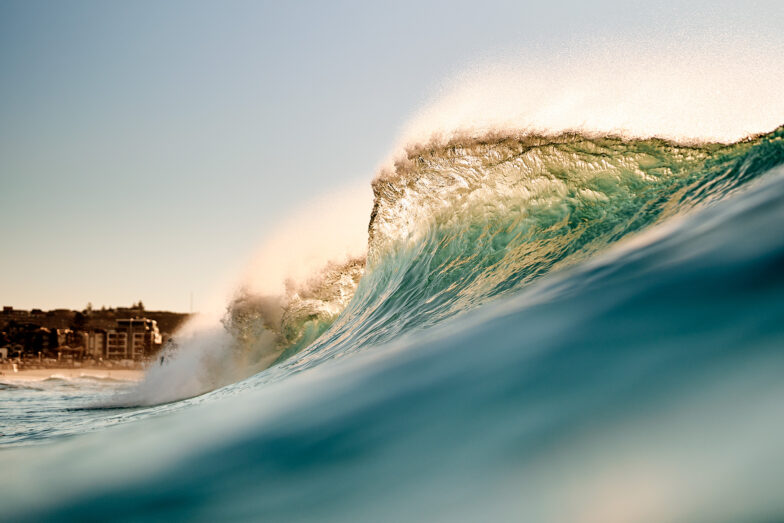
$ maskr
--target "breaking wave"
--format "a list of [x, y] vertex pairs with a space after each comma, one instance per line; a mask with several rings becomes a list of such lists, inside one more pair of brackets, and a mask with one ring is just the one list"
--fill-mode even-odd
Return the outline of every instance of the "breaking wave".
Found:
[[710, 50], [680, 46], [677, 53], [615, 49], [612, 55], [597, 51], [543, 63], [479, 65], [442, 86], [441, 92], [404, 127], [395, 153], [382, 163], [372, 183], [372, 191], [330, 195], [278, 232], [220, 314], [188, 326], [178, 334], [178, 346], [167, 349], [164, 363], [152, 366], [133, 396], [117, 400], [124, 404], [153, 404], [198, 395], [286, 362], [297, 353], [314, 354], [341, 336], [373, 344], [417, 328], [429, 326], [500, 296], [512, 293], [545, 274], [573, 265], [650, 225], [726, 196], [781, 162], [784, 98], [779, 95], [784, 76], [779, 50], [762, 46], [751, 51], [738, 46], [715, 46]]
[[725, 197], [784, 161], [783, 127], [733, 143], [681, 143], [660, 138], [638, 139], [568, 133], [545, 135], [499, 131], [482, 135], [465, 133], [410, 146], [392, 165], [381, 170], [372, 184], [374, 198], [369, 219], [367, 254], [330, 262], [302, 281], [287, 280], [283, 292], [267, 295], [243, 289], [231, 300], [220, 326], [183, 337], [190, 352], [183, 355], [169, 349], [168, 363], [154, 366], [138, 390], [117, 400], [122, 404], [155, 403], [193, 396], [248, 377], [305, 350], [318, 360], [387, 341], [411, 330], [431, 326], [497, 297], [512, 293], [539, 277], [578, 262], [655, 223]]

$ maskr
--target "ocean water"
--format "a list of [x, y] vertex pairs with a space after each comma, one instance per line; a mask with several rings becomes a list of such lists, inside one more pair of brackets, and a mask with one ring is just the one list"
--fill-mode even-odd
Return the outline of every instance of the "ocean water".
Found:
[[[186, 342], [140, 384], [54, 381], [30, 386], [0, 385], [0, 462], [6, 472], [0, 494], [0, 519], [10, 521], [168, 520], [361, 521], [706, 521], [784, 521], [784, 144], [784, 127], [731, 143], [627, 137], [604, 133], [538, 133], [503, 131], [457, 135], [416, 144], [376, 176], [366, 258], [331, 265], [306, 286], [292, 289], [286, 297], [244, 296], [232, 303], [218, 333], [195, 335], [202, 347], [223, 346], [222, 357], [189, 359]], [[246, 371], [228, 374], [226, 358]]]
[[115, 394], [131, 388], [134, 382], [86, 376], [77, 378], [70, 378], [56, 374], [46, 379], [34, 381], [20, 381], [15, 379], [10, 371], [7, 375], [0, 375], [0, 437], [3, 447], [10, 447], [45, 442], [58, 435], [79, 433], [83, 425], [90, 426], [93, 418], [101, 418], [101, 425], [111, 424], [103, 414], [99, 414], [92, 410], [79, 408], [96, 401], [102, 397], [110, 398]]

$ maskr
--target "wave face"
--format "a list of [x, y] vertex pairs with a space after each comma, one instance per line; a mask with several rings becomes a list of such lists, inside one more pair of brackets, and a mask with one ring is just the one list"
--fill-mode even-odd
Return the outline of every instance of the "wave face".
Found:
[[[20, 473], [0, 494], [4, 515], [13, 520], [166, 519], [374, 520], [683, 521], [772, 521], [784, 518], [779, 486], [784, 482], [782, 439], [784, 312], [784, 127], [734, 143], [693, 143], [581, 133], [540, 134], [500, 132], [458, 135], [413, 146], [374, 180], [367, 256], [331, 265], [304, 285], [291, 285], [283, 298], [243, 294], [229, 306], [225, 334], [233, 350], [248, 356], [249, 378], [193, 399], [106, 414], [85, 410], [70, 428], [60, 419], [54, 435], [90, 432], [116, 423], [123, 426], [37, 449], [6, 451], [6, 463]], [[37, 485], [46, 477], [44, 502]], [[56, 463], [36, 458], [42, 451]]]
[[[732, 144], [696, 142], [690, 144], [661, 139], [641, 139], [574, 133], [540, 135], [497, 131], [483, 134], [451, 133], [449, 138], [411, 146], [390, 168], [383, 169], [372, 183], [374, 198], [368, 229], [367, 254], [329, 263], [303, 281], [286, 281], [285, 290], [276, 294], [242, 291], [229, 305], [223, 321], [223, 332], [199, 335], [195, 344], [206, 351], [180, 359], [174, 353], [172, 366], [151, 371], [137, 393], [115, 400], [118, 405], [154, 404], [190, 397], [247, 378], [266, 368], [282, 364], [304, 349], [313, 356], [284, 364], [313, 366], [327, 358], [350, 353], [359, 348], [387, 341], [409, 331], [438, 324], [453, 315], [473, 309], [491, 299], [513, 293], [539, 277], [582, 261], [642, 228], [723, 197], [782, 161], [781, 129]], [[204, 345], [203, 339], [221, 337]], [[217, 342], [223, 350], [212, 350]]]
[[[615, 137], [591, 137], [575, 133], [553, 136], [497, 134], [458, 138], [411, 147], [392, 169], [383, 170], [373, 183], [374, 204], [368, 229], [369, 243], [365, 273], [347, 309], [322, 339], [311, 345], [298, 343], [288, 348], [278, 362], [306, 347], [309, 354], [318, 355], [310, 364], [364, 347], [388, 341], [410, 330], [435, 325], [452, 316], [474, 308], [494, 298], [514, 293], [539, 277], [581, 261], [652, 224], [722, 198], [784, 161], [784, 126], [772, 132], [730, 145], [714, 144], [684, 145], [660, 139], [632, 140]], [[331, 303], [333, 315], [309, 315], [323, 331], [338, 314], [333, 314], [353, 288], [347, 285]], [[311, 340], [303, 328], [291, 337]], [[291, 365], [303, 365], [301, 358]]]

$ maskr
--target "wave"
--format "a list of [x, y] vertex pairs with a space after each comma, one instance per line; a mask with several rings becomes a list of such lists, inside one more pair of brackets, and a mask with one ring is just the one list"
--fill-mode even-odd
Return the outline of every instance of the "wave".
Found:
[[642, 50], [633, 46], [576, 53], [545, 62], [499, 63], [460, 74], [403, 128], [394, 154], [382, 163], [372, 183], [373, 196], [360, 191], [355, 198], [335, 193], [318, 205], [304, 204], [308, 211], [276, 232], [262, 257], [222, 311], [202, 325], [191, 324], [177, 335], [179, 348], [171, 347], [166, 354], [167, 365], [153, 365], [138, 390], [145, 403], [195, 396], [284, 363], [290, 369], [292, 355], [314, 354], [337, 335], [370, 343], [427, 326], [516, 290], [547, 273], [570, 266], [659, 221], [726, 196], [781, 161], [781, 125], [784, 120], [784, 101], [779, 92], [784, 79], [780, 50], [762, 42], [752, 49], [737, 45], [687, 46], [679, 42], [678, 49]]
[[33, 386], [26, 382], [12, 381], [0, 381], [0, 390], [44, 390], [39, 387]]
[[[366, 271], [354, 298], [329, 338], [345, 335], [355, 338], [358, 347], [388, 341], [410, 330], [437, 324], [449, 317], [516, 290], [542, 276], [578, 262], [614, 244], [626, 236], [662, 220], [724, 197], [784, 161], [784, 126], [772, 132], [728, 145], [716, 144], [684, 145], [661, 139], [633, 140], [610, 136], [595, 138], [572, 132], [556, 136], [496, 134], [438, 141], [409, 148], [391, 169], [382, 171], [373, 183], [375, 200], [369, 226], [369, 245]], [[313, 350], [323, 350], [320, 342]]]
[[301, 352], [320, 355], [313, 359], [301, 357], [283, 367], [289, 370], [393, 339], [411, 330], [431, 326], [495, 298], [512, 293], [544, 275], [573, 265], [660, 221], [723, 198], [784, 161], [784, 127], [733, 143], [683, 143], [659, 138], [631, 139], [620, 136], [573, 133], [546, 135], [496, 130], [479, 136], [465, 131], [407, 147], [392, 165], [381, 170], [372, 183], [374, 199], [369, 221], [366, 256], [347, 256], [344, 261], [328, 263], [303, 281], [288, 281], [282, 293], [266, 294], [241, 290], [229, 304], [221, 326], [186, 338], [185, 345], [204, 347], [183, 356], [172, 348], [167, 353], [168, 364], [153, 366], [137, 391], [118, 400], [120, 404], [155, 403], [193, 396], [248, 377], [271, 366], [280, 365]]

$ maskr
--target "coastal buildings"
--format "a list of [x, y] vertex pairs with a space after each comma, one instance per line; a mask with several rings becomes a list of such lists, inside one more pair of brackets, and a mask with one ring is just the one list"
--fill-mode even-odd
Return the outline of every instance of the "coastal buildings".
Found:
[[[66, 359], [75, 361], [94, 360], [112, 360], [141, 361], [154, 357], [171, 334], [189, 315], [164, 311], [146, 311], [142, 308], [128, 308], [76, 311], [57, 309], [49, 311], [34, 310], [30, 311], [18, 310], [6, 305], [0, 313], [0, 348], [6, 349], [6, 358], [37, 359]], [[166, 330], [161, 329], [161, 320]]]
[[140, 360], [157, 352], [162, 343], [162, 337], [155, 320], [144, 318], [117, 319], [117, 328], [106, 332], [106, 359], [127, 359]]
[[95, 329], [86, 333], [86, 354], [93, 359], [97, 359], [106, 358], [107, 348], [107, 334], [105, 330], [101, 329]]
[[106, 358], [109, 359], [127, 359], [128, 351], [128, 339], [127, 332], [119, 332], [116, 330], [112, 330], [107, 333]]

